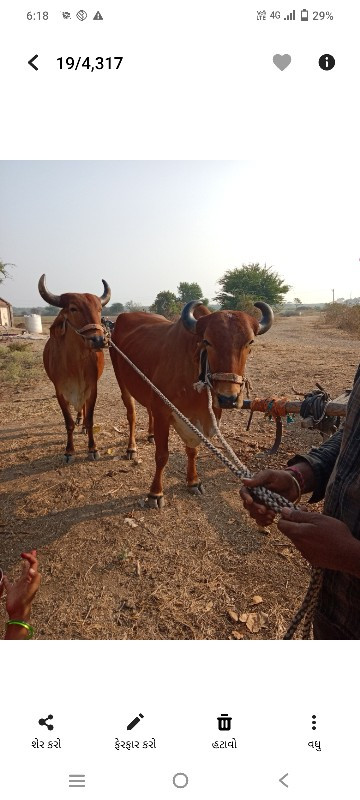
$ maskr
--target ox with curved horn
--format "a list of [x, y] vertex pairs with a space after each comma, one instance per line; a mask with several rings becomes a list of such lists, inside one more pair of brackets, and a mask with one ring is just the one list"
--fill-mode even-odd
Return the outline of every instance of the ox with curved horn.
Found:
[[107, 339], [101, 317], [102, 307], [109, 302], [111, 295], [110, 287], [103, 278], [104, 291], [101, 296], [85, 293], [63, 293], [57, 296], [47, 290], [44, 273], [39, 280], [38, 287], [40, 295], [47, 303], [60, 309], [50, 328], [50, 336], [44, 347], [43, 361], [46, 372], [55, 387], [57, 399], [63, 414], [67, 433], [67, 441], [65, 453], [65, 462], [70, 464], [74, 457], [74, 447], [73, 434], [76, 426], [69, 406], [74, 407], [77, 412], [77, 423], [83, 418], [83, 430], [88, 436], [88, 458], [95, 461], [100, 457], [93, 437], [93, 416], [97, 394], [97, 384], [104, 368], [104, 354], [103, 350], [107, 343]]
[[[266, 332], [270, 328], [273, 318], [271, 308], [264, 302], [255, 303], [263, 313], [260, 321], [246, 312], [234, 310], [209, 311], [200, 300], [192, 300], [185, 305], [179, 320], [171, 322], [163, 317], [149, 313], [139, 312], [119, 314], [112, 335], [112, 341], [198, 429], [209, 438], [216, 432], [209, 409], [209, 397], [205, 387], [210, 387], [213, 411], [218, 422], [224, 409], [240, 409], [243, 404], [243, 395], [249, 384], [246, 374], [246, 363], [257, 334]], [[141, 382], [131, 366], [111, 346], [110, 354], [129, 422], [128, 459], [136, 452], [135, 427], [135, 399], [146, 408], [155, 425], [151, 428], [155, 442], [155, 472], [148, 496], [149, 506], [161, 508], [163, 501], [163, 474], [169, 453], [169, 430], [172, 425], [185, 443], [188, 463], [186, 481], [189, 492], [198, 495], [202, 493], [201, 481], [197, 473], [196, 462], [200, 440], [194, 432], [190, 433], [181, 420], [160, 401], [146, 384]]]

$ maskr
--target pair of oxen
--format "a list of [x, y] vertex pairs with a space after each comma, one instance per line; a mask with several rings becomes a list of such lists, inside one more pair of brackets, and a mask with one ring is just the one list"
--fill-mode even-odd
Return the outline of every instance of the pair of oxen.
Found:
[[[179, 321], [171, 322], [161, 316], [144, 312], [123, 313], [118, 316], [110, 339], [193, 424], [208, 438], [214, 435], [214, 427], [209, 410], [207, 392], [199, 390], [199, 379], [210, 385], [215, 419], [219, 421], [223, 409], [242, 408], [245, 383], [245, 367], [255, 336], [265, 333], [273, 323], [273, 312], [265, 302], [254, 303], [263, 313], [260, 321], [242, 311], [211, 311], [199, 301], [191, 301], [184, 306]], [[44, 367], [55, 387], [56, 395], [63, 414], [67, 431], [67, 444], [64, 458], [68, 464], [74, 457], [73, 436], [75, 425], [69, 406], [76, 408], [78, 424], [83, 418], [83, 427], [88, 436], [89, 459], [96, 460], [99, 456], [93, 434], [93, 416], [97, 393], [97, 382], [104, 370], [104, 349], [107, 337], [102, 319], [102, 308], [109, 302], [111, 294], [109, 286], [103, 279], [104, 291], [101, 297], [90, 294], [68, 293], [55, 295], [47, 290], [44, 275], [39, 280], [39, 293], [46, 302], [61, 309], [50, 329], [50, 337], [44, 348]], [[202, 494], [202, 488], [196, 469], [199, 439], [154, 392], [111, 345], [110, 354], [129, 422], [128, 459], [136, 452], [134, 399], [147, 408], [149, 416], [148, 441], [155, 441], [155, 473], [148, 496], [148, 505], [160, 508], [163, 504], [163, 471], [168, 459], [169, 428], [173, 426], [185, 444], [187, 456], [187, 487], [193, 494]]]

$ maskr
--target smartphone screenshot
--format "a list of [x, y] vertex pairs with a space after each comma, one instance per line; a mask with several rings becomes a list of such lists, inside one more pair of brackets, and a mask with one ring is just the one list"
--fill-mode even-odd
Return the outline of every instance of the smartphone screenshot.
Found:
[[360, 635], [360, 309], [358, 45], [359, 7], [345, 0], [319, 5], [155, 0], [78, 5], [26, 4], [21, 0], [1, 10], [0, 291], [0, 783], [4, 797], [65, 800], [79, 787], [87, 800], [173, 800], [357, 798], [357, 689], [355, 676]]

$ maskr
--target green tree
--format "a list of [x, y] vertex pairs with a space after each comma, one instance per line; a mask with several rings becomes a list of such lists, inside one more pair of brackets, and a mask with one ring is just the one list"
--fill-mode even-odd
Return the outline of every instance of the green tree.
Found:
[[44, 316], [57, 316], [60, 310], [59, 308], [51, 305], [47, 305], [46, 307], [41, 309], [41, 314]]
[[256, 301], [259, 300], [269, 303], [271, 305], [276, 305], [282, 302], [285, 294], [289, 291], [291, 287], [285, 284], [283, 280], [277, 273], [272, 271], [272, 267], [262, 266], [258, 263], [252, 263], [232, 270], [227, 270], [223, 277], [218, 281], [222, 290], [214, 299], [220, 303], [221, 309], [246, 310]]
[[15, 265], [14, 264], [2, 262], [0, 259], [0, 283], [4, 281], [9, 275], [8, 270], [7, 272], [7, 267], [12, 267]]
[[185, 304], [192, 300], [202, 300], [202, 290], [198, 283], [193, 282], [193, 283], [184, 282], [180, 282], [177, 288], [179, 301], [183, 304]]
[[171, 318], [178, 314], [180, 310], [180, 303], [177, 297], [173, 292], [164, 290], [158, 293], [156, 297], [154, 302], [150, 308], [150, 310], [154, 313], [162, 315], [168, 318]]
[[124, 312], [124, 306], [123, 304], [118, 302], [119, 303], [113, 303], [109, 306], [107, 306], [105, 310], [105, 314], [112, 316], [114, 316]]
[[125, 303], [125, 311], [130, 312], [142, 311], [144, 309], [143, 305], [135, 302], [131, 300], [130, 300]]
[[298, 305], [302, 305], [302, 301], [297, 297], [295, 297], [293, 303], [294, 301], [294, 304]]

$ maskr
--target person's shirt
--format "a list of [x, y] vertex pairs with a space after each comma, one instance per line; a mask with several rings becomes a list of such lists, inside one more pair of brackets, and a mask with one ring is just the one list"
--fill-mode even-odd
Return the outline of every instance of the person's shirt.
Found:
[[[345, 523], [355, 537], [360, 540], [360, 365], [355, 376], [353, 388], [349, 397], [345, 421], [341, 429], [325, 442], [305, 455], [297, 455], [289, 461], [289, 466], [303, 460], [307, 461], [314, 471], [316, 484], [310, 502], [316, 502], [324, 498], [324, 514], [338, 519]], [[344, 636], [349, 639], [360, 639], [360, 579], [348, 574], [335, 571], [325, 570], [323, 586], [317, 613], [322, 616]]]

